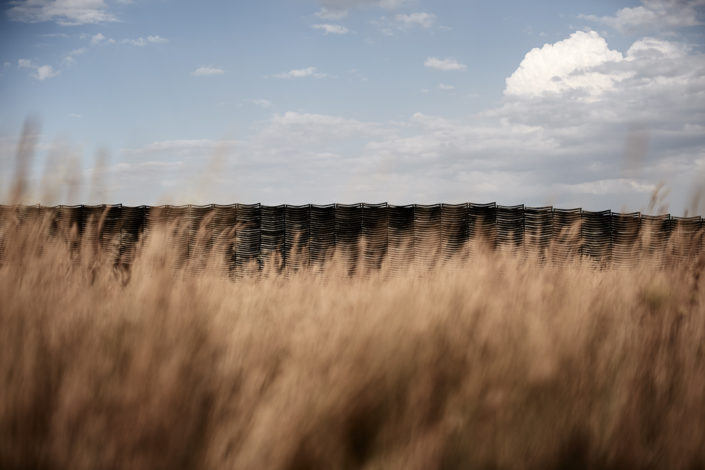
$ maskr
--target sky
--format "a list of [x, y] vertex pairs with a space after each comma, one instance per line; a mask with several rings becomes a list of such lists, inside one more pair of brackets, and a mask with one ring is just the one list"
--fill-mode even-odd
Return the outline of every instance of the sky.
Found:
[[30, 168], [32, 190], [26, 202], [75, 204], [250, 203], [276, 204], [382, 202], [393, 204], [479, 202], [600, 210], [657, 212], [665, 208], [675, 215], [705, 214], [705, 0], [578, 1], [372, 0], [16, 0], [0, 2], [0, 193], [5, 199], [16, 171], [16, 153], [24, 124], [29, 119], [38, 144]]

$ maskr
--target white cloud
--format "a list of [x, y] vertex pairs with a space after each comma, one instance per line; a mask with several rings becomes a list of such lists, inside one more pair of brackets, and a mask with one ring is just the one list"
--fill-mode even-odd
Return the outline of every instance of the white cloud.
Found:
[[314, 24], [312, 27], [315, 29], [319, 29], [323, 31], [326, 35], [329, 34], [338, 34], [340, 35], [349, 33], [349, 29], [341, 25], [335, 24]]
[[144, 38], [140, 37], [136, 39], [122, 39], [121, 43], [135, 46], [140, 47], [147, 45], [147, 41]]
[[[101, 33], [98, 33], [90, 37], [90, 41], [92, 45], [96, 45], [104, 43], [111, 44], [115, 44], [116, 42], [113, 38], [108, 38]], [[80, 37], [84, 39], [88, 37], [88, 35], [82, 34]]]
[[681, 58], [685, 56], [690, 52], [690, 48], [683, 44], [647, 37], [634, 42], [627, 52], [627, 60], [646, 59], [657, 57], [673, 58]]
[[266, 99], [251, 99], [250, 102], [252, 104], [266, 109], [271, 107], [272, 105], [271, 101], [270, 101]]
[[149, 44], [164, 44], [169, 42], [168, 39], [161, 37], [157, 35], [151, 36], [151, 35], [146, 38], [140, 37], [133, 39], [124, 39], [121, 41], [123, 44], [127, 44], [138, 47], [143, 47]]
[[432, 27], [435, 23], [437, 17], [433, 14], [422, 12], [417, 12], [409, 14], [396, 14], [394, 17], [394, 22], [404, 29], [407, 29], [415, 27], [419, 27], [427, 29]]
[[378, 7], [390, 10], [395, 10], [411, 3], [411, 0], [320, 0], [322, 7], [314, 14], [318, 17], [325, 20], [332, 20], [337, 21], [345, 17], [349, 14], [349, 10], [358, 7]]
[[155, 44], [164, 44], [169, 42], [168, 39], [161, 37], [157, 35], [151, 35], [147, 37], [147, 41], [150, 43]]
[[210, 66], [203, 66], [194, 70], [190, 75], [197, 76], [205, 76], [222, 75], [226, 72], [223, 69]]
[[41, 81], [46, 79], [51, 78], [59, 74], [60, 72], [56, 70], [50, 65], [37, 65], [29, 59], [20, 58], [22, 59], [18, 59], [18, 68], [23, 69], [30, 69], [33, 71], [30, 75], [35, 78]]
[[35, 23], [52, 21], [67, 26], [116, 21], [115, 16], [108, 11], [104, 0], [16, 0], [7, 12], [8, 16], [15, 21]]
[[[125, 204], [143, 204], [145, 201], [192, 204], [220, 202], [225, 203], [233, 202], [233, 188], [224, 189], [222, 199], [216, 191], [222, 172], [213, 170], [219, 165], [214, 160], [228, 160], [232, 155], [232, 149], [239, 145], [238, 141], [228, 140], [193, 139], [156, 141], [140, 147], [124, 148], [119, 151], [120, 162], [106, 169], [106, 181], [116, 184], [110, 193], [121, 195], [120, 200]], [[142, 190], [138, 193], [133, 190], [137, 187]], [[212, 164], [204, 171], [209, 160]], [[225, 181], [223, 187], [231, 186]], [[230, 180], [234, 179], [229, 175], [225, 175]]]
[[428, 57], [424, 63], [425, 67], [431, 68], [443, 71], [463, 71], [467, 69], [467, 66], [458, 62], [455, 58], [446, 58], [442, 59], [434, 57]]
[[93, 44], [98, 44], [106, 39], [106, 38], [102, 33], [98, 33], [91, 37], [91, 38], [90, 42]]
[[416, 12], [407, 14], [397, 14], [390, 18], [386, 16], [372, 22], [383, 34], [391, 36], [398, 31], [407, 31], [415, 28], [430, 29], [436, 24], [436, 15], [424, 12]]
[[600, 65], [623, 61], [621, 52], [609, 49], [606, 42], [598, 33], [577, 31], [568, 38], [553, 44], [546, 44], [541, 48], [535, 48], [527, 53], [517, 69], [506, 81], [505, 94], [512, 95], [537, 96], [549, 92], [561, 92], [573, 89], [581, 89], [593, 95], [599, 94], [613, 87], [616, 81], [627, 77], [623, 75], [607, 74], [595, 68]]
[[218, 142], [208, 139], [177, 139], [179, 140], [157, 141], [142, 147], [123, 149], [121, 153], [132, 155], [141, 155], [156, 152], [166, 152], [181, 156], [192, 154], [194, 150], [200, 153], [203, 149], [210, 150], [216, 146]]
[[556, 189], [569, 193], [595, 195], [600, 196], [621, 194], [621, 195], [641, 193], [644, 200], [657, 188], [657, 184], [653, 183], [644, 183], [628, 178], [606, 178], [587, 182], [571, 184], [559, 184], [555, 185]]
[[54, 77], [60, 73], [54, 69], [51, 65], [44, 65], [36, 67], [34, 77], [41, 81], [50, 78]]
[[441, 90], [448, 91], [455, 90], [455, 86], [449, 84], [441, 83], [437, 87]]
[[314, 14], [318, 17], [325, 20], [339, 20], [346, 17], [348, 15], [348, 11], [346, 9], [340, 10], [331, 9], [324, 7], [318, 11]]
[[74, 64], [75, 62], [75, 57], [81, 55], [85, 54], [87, 52], [87, 48], [83, 47], [81, 48], [75, 49], [71, 51], [63, 58], [62, 62], [64, 66], [70, 66]]
[[599, 17], [594, 15], [579, 15], [583, 19], [604, 24], [623, 32], [632, 32], [645, 29], [657, 29], [687, 27], [701, 25], [702, 23], [698, 18], [702, 13], [702, 8], [705, 4], [704, 0], [642, 0], [642, 6], [623, 8], [617, 11], [615, 15]]
[[294, 69], [287, 72], [284, 72], [272, 75], [269, 77], [285, 79], [300, 78], [304, 78], [309, 77], [318, 79], [327, 77], [327, 74], [318, 72], [316, 67], [309, 67], [301, 69]]

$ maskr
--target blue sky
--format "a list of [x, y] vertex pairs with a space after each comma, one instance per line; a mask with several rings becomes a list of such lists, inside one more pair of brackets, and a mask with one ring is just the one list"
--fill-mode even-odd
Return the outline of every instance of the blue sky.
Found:
[[28, 202], [149, 204], [227, 202], [297, 203], [358, 202], [422, 203], [466, 201], [622, 210], [646, 210], [654, 190], [674, 214], [705, 211], [700, 189], [705, 183], [705, 0], [479, 2], [452, 0], [261, 0], [257, 2], [141, 0], [20, 0], [0, 2], [0, 191], [5, 194], [13, 175], [18, 140], [25, 118], [33, 115], [41, 124]]

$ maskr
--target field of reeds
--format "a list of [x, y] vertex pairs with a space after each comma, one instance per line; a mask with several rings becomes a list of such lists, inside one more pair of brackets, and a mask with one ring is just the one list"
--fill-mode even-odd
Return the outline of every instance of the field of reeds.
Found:
[[454, 259], [429, 267], [414, 265], [351, 273], [343, 259], [334, 255], [321, 269], [282, 273], [267, 269], [236, 277], [225, 275], [222, 260], [205, 252], [196, 268], [173, 253], [171, 237], [179, 236], [179, 222], [154, 230], [138, 244], [128, 266], [117, 264], [109, 242], [81, 242], [74, 226], [48, 230], [48, 217], [24, 223], [7, 216], [0, 225], [0, 469], [138, 469], [475, 468], [480, 469], [613, 468], [692, 469], [705, 467], [705, 292], [701, 275], [705, 262], [702, 256], [671, 259], [665, 253], [635, 254], [632, 263], [609, 266], [577, 257], [563, 264], [527, 251], [504, 252], [473, 242]]

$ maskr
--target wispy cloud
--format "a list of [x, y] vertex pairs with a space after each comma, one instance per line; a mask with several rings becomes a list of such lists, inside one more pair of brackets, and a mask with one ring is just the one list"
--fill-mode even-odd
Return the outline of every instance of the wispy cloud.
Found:
[[441, 83], [438, 86], [439, 89], [445, 91], [450, 91], [455, 90], [455, 86], [449, 84]]
[[18, 59], [18, 67], [21, 69], [28, 69], [32, 70], [31, 76], [41, 81], [46, 79], [51, 78], [59, 74], [60, 72], [56, 70], [50, 65], [38, 65], [34, 64], [31, 60], [27, 59]]
[[162, 37], [157, 35], [151, 35], [146, 38], [140, 37], [133, 39], [124, 39], [121, 41], [123, 44], [127, 44], [138, 47], [143, 47], [149, 44], [164, 44], [169, 42], [168, 39]]
[[70, 66], [74, 64], [75, 62], [75, 57], [81, 55], [85, 54], [87, 52], [87, 48], [85, 47], [80, 47], [82, 48], [75, 49], [71, 51], [63, 58], [62, 62], [64, 66]]
[[222, 75], [226, 72], [223, 69], [215, 67], [209, 66], [203, 66], [194, 70], [190, 75], [197, 76], [207, 76]]
[[446, 58], [428, 57], [424, 63], [425, 67], [431, 68], [443, 71], [463, 71], [467, 69], [467, 66], [458, 62], [455, 58]]
[[251, 99], [249, 102], [252, 104], [266, 109], [271, 107], [272, 105], [271, 101], [266, 99], [260, 99]]
[[397, 14], [391, 17], [386, 16], [372, 22], [383, 34], [392, 36], [397, 31], [407, 31], [418, 28], [425, 29], [430, 29], [436, 25], [436, 15], [425, 12], [415, 12], [407, 14]]
[[348, 11], [346, 9], [338, 10], [324, 7], [315, 13], [316, 16], [322, 19], [329, 20], [340, 20], [348, 15]]
[[641, 6], [623, 8], [617, 11], [614, 16], [578, 15], [583, 19], [604, 24], [623, 32], [632, 32], [637, 30], [673, 28], [695, 26], [703, 24], [698, 18], [698, 11], [702, 12], [703, 7], [705, 7], [705, 1], [701, 0], [642, 0]]
[[301, 69], [294, 69], [289, 71], [276, 74], [268, 76], [274, 78], [286, 79], [299, 78], [304, 78], [309, 77], [318, 79], [327, 77], [328, 75], [317, 71], [316, 67], [308, 67]]
[[104, 41], [106, 38], [102, 33], [98, 33], [94, 35], [93, 35], [90, 40], [91, 44], [98, 44]]
[[117, 21], [117, 17], [110, 13], [104, 0], [17, 0], [10, 3], [14, 5], [7, 11], [8, 16], [15, 21], [30, 23], [53, 22], [62, 25], [68, 26]]
[[416, 13], [404, 14], [398, 14], [394, 16], [395, 23], [404, 28], [408, 28], [419, 27], [428, 29], [434, 25], [436, 21], [436, 16], [433, 14], [425, 12], [414, 12]]
[[314, 14], [319, 18], [327, 20], [339, 20], [345, 17], [349, 14], [349, 10], [358, 7], [369, 7], [371, 6], [383, 8], [389, 10], [394, 10], [411, 3], [411, 0], [320, 0], [322, 7]]
[[335, 24], [314, 24], [312, 27], [315, 29], [319, 29], [323, 31], [326, 35], [329, 34], [336, 34], [340, 35], [349, 33], [349, 29], [341, 25]]

